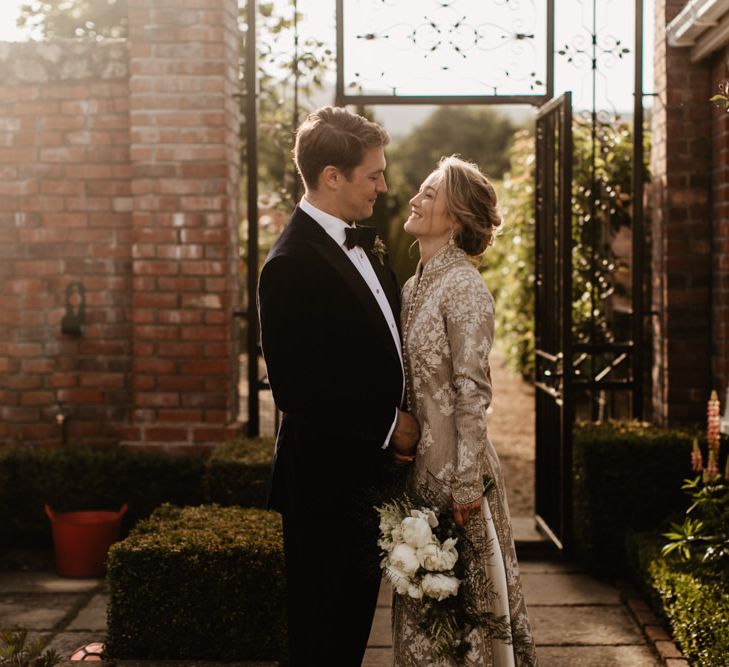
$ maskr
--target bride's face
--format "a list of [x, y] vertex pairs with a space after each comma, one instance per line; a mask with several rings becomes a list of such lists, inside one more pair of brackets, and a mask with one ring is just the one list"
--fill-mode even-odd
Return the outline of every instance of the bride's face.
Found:
[[421, 186], [418, 192], [410, 201], [411, 212], [403, 228], [418, 240], [425, 239], [433, 242], [442, 240], [446, 244], [454, 224], [446, 209], [445, 196], [441, 172], [435, 171], [428, 176]]

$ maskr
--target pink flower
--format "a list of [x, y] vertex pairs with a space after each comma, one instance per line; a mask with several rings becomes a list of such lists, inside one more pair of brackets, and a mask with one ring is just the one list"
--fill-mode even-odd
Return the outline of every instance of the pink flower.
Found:
[[703, 468], [703, 463], [702, 454], [698, 444], [698, 439], [694, 437], [691, 458], [692, 469], [696, 472], [702, 472]]
[[703, 481], [705, 484], [714, 481], [719, 477], [719, 473], [716, 453], [712, 449], [708, 456], [708, 462], [703, 474]]

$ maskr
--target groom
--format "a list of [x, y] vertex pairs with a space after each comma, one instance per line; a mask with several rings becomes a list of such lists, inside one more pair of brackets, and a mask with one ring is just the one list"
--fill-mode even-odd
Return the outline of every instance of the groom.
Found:
[[404, 396], [404, 374], [399, 332], [399, 287], [372, 229], [353, 224], [370, 217], [378, 195], [386, 191], [384, 149], [390, 138], [380, 126], [342, 108], [324, 107], [311, 114], [297, 130], [294, 158], [306, 192], [268, 257], [260, 275], [259, 302], [262, 347], [275, 404], [284, 413], [277, 439], [269, 505], [282, 514], [286, 567], [291, 665], [359, 667], [363, 657], [375, 609], [379, 585], [376, 515], [372, 507], [378, 489], [386, 487], [390, 461], [405, 465], [412, 460], [419, 433], [417, 422], [401, 409]]

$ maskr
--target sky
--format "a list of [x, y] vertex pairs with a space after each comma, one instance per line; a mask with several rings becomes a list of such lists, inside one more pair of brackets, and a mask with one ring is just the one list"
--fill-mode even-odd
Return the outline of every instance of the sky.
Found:
[[[355, 71], [372, 82], [372, 90], [382, 90], [381, 81], [396, 82], [402, 92], [425, 94], [438, 92], [471, 93], [481, 86], [497, 82], [505, 93], [510, 91], [502, 73], [508, 67], [512, 77], [529, 79], [530, 72], [544, 67], [544, 46], [538, 26], [543, 24], [544, 0], [422, 0], [346, 0], [345, 36], [346, 42], [345, 75], [351, 80]], [[633, 0], [597, 0], [600, 44], [611, 51], [616, 38], [631, 51], [620, 58], [604, 56], [598, 77], [597, 106], [607, 110], [628, 111], [632, 108], [633, 78]], [[556, 0], [555, 43], [557, 50], [568, 44], [568, 52], [588, 42], [592, 18], [591, 0]], [[587, 59], [579, 55], [570, 62], [567, 55], [555, 55], [555, 94], [572, 89], [575, 108], [591, 107], [591, 74]], [[300, 28], [302, 42], [309, 36], [335, 44], [335, 0], [298, 0], [299, 11], [305, 16]], [[495, 34], [504, 30], [534, 32], [537, 38], [526, 45], [527, 59], [521, 59], [511, 48], [485, 49], [473, 40], [473, 34]], [[19, 41], [28, 37], [14, 26], [19, 7], [25, 0], [0, 0], [0, 41]], [[649, 93], [652, 79], [652, 0], [645, 0], [646, 39], [644, 65], [644, 87]], [[457, 26], [461, 17], [468, 17], [461, 28], [437, 35], [426, 23], [434, 17], [441, 26]], [[414, 28], [418, 37], [417, 49], [400, 48], [406, 41], [396, 39], [412, 33]], [[357, 35], [388, 32], [390, 38], [371, 41], [357, 39]], [[468, 58], [460, 57], [452, 44], [468, 53]], [[283, 8], [290, 4], [290, 0], [278, 0]]]

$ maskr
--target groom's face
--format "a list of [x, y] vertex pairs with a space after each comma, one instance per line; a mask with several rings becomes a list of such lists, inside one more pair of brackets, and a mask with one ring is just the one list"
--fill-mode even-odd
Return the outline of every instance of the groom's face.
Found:
[[342, 214], [342, 219], [348, 222], [363, 220], [372, 216], [374, 205], [379, 194], [387, 192], [387, 187], [384, 176], [386, 164], [383, 146], [366, 151], [362, 162], [352, 170], [349, 178], [343, 177], [339, 180], [339, 186], [336, 193], [338, 207]]

